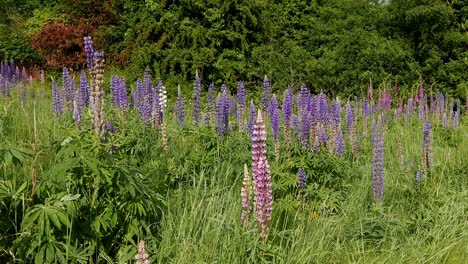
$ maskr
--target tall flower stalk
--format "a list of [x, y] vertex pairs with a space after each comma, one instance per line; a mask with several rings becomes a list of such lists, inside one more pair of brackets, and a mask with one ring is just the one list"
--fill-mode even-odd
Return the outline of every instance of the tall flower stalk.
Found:
[[373, 197], [375, 202], [380, 205], [382, 204], [383, 195], [384, 191], [384, 135], [381, 116], [377, 121], [373, 120], [372, 127], [372, 133], [373, 155], [373, 169], [372, 173], [373, 177]]
[[242, 206], [242, 212], [241, 219], [244, 226], [246, 226], [249, 224], [250, 218], [253, 208], [253, 194], [254, 192], [252, 178], [248, 170], [247, 165], [248, 164], [244, 164], [244, 176], [241, 190]]
[[254, 128], [252, 139], [252, 158], [253, 176], [255, 187], [255, 203], [256, 221], [260, 230], [260, 237], [265, 240], [269, 231], [268, 225], [271, 218], [271, 214], [273, 205], [272, 187], [269, 163], [266, 156], [266, 130], [261, 111], [259, 109], [258, 112], [256, 121]]
[[198, 69], [195, 74], [194, 87], [193, 98], [192, 96], [193, 102], [193, 121], [195, 126], [198, 126], [200, 121], [201, 107], [201, 82], [198, 73]]
[[93, 71], [95, 75], [95, 78], [93, 82], [93, 89], [92, 93], [93, 103], [93, 112], [92, 110], [93, 118], [93, 126], [96, 132], [101, 137], [105, 131], [103, 126], [104, 122], [103, 99], [103, 86], [104, 64], [104, 53], [95, 52], [94, 58], [95, 62]]

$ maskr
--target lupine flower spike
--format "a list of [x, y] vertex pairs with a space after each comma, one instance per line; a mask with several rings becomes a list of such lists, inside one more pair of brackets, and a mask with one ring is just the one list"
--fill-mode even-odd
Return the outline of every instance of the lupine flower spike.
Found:
[[136, 261], [137, 264], [150, 264], [149, 257], [150, 256], [146, 253], [144, 240], [141, 240], [139, 244], [138, 253], [135, 257]]
[[253, 209], [252, 202], [253, 204], [253, 187], [252, 178], [249, 172], [246, 164], [244, 164], [244, 175], [243, 184], [241, 189], [242, 205], [242, 214], [241, 219], [244, 226], [248, 225], [250, 220], [250, 216]]
[[373, 177], [373, 195], [374, 201], [381, 206], [382, 202], [384, 189], [384, 134], [382, 124], [382, 120], [379, 116], [377, 123], [373, 119], [372, 128], [372, 133], [373, 155], [373, 169], [372, 173]]
[[253, 160], [252, 164], [253, 170], [253, 176], [255, 187], [255, 201], [256, 221], [261, 230], [261, 238], [265, 240], [269, 230], [268, 225], [271, 218], [272, 207], [273, 205], [272, 186], [270, 172], [270, 167], [266, 155], [266, 134], [265, 125], [263, 120], [261, 111], [259, 109], [258, 112], [256, 122], [254, 128], [252, 139], [252, 156]]
[[303, 200], [304, 198], [304, 191], [306, 184], [307, 179], [307, 175], [306, 174], [302, 168], [299, 168], [298, 173], [298, 180], [297, 185], [299, 193], [298, 194], [298, 198], [299, 200]]

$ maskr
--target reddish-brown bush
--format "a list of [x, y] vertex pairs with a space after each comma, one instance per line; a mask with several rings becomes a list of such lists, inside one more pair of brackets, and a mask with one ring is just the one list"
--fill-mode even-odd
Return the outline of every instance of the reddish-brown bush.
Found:
[[83, 19], [78, 19], [70, 23], [65, 23], [61, 21], [57, 21], [51, 22], [46, 25], [32, 37], [31, 46], [40, 53], [46, 62], [46, 66], [49, 67], [56, 68], [67, 67], [76, 69], [79, 68], [85, 63], [86, 59], [83, 47], [83, 37], [92, 34], [96, 29], [92, 24], [88, 23]]

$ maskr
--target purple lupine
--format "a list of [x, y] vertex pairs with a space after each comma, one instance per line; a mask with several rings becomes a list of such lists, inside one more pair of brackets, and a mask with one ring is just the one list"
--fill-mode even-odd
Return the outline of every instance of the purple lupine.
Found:
[[301, 126], [300, 121], [298, 116], [293, 114], [292, 120], [293, 136], [297, 138], [299, 137], [301, 129]]
[[364, 118], [368, 118], [370, 114], [369, 107], [369, 105], [367, 99], [364, 97], [362, 100], [362, 111]]
[[225, 107], [224, 104], [225, 102], [223, 96], [220, 94], [218, 94], [216, 101], [216, 129], [219, 137], [223, 137], [222, 136], [225, 131], [224, 112]]
[[423, 83], [421, 80], [419, 88], [419, 97], [417, 97], [417, 101], [418, 103], [422, 103], [423, 100], [425, 96]]
[[89, 90], [87, 77], [85, 72], [83, 71], [81, 71], [79, 83], [80, 91], [80, 95], [81, 95], [83, 99], [85, 104], [89, 104]]
[[142, 80], [139, 78], [137, 78], [136, 84], [135, 101], [134, 99], [135, 108], [136, 108], [138, 113], [141, 120], [144, 120], [144, 93], [145, 95], [144, 86]]
[[341, 127], [339, 126], [338, 125], [336, 136], [335, 143], [336, 147], [335, 151], [336, 155], [341, 156], [344, 154], [345, 146], [345, 144]]
[[136, 262], [136, 264], [150, 264], [149, 255], [146, 253], [144, 240], [141, 240], [139, 244], [138, 250], [138, 254], [135, 256]]
[[292, 123], [293, 109], [293, 96], [292, 92], [291, 87], [288, 87], [283, 98], [283, 102], [282, 107], [284, 123], [285, 130], [288, 134]]
[[302, 84], [298, 95], [297, 103], [299, 112], [303, 111], [307, 111], [308, 106], [309, 102], [309, 97], [310, 97], [308, 89], [306, 85], [304, 84]]
[[273, 95], [272, 100], [270, 107], [270, 113], [271, 119], [270, 124], [271, 122], [272, 133], [275, 144], [275, 156], [276, 160], [279, 160], [280, 144], [280, 117], [281, 119], [280, 113], [278, 107], [278, 102], [275, 95]]
[[63, 96], [64, 98], [68, 109], [71, 109], [73, 100], [74, 98], [74, 92], [75, 92], [72, 87], [72, 83], [73, 81], [71, 77], [67, 68], [65, 67], [63, 67], [62, 84], [62, 88]]
[[380, 205], [382, 204], [382, 201], [384, 189], [384, 134], [383, 130], [381, 117], [379, 117], [378, 121], [373, 120], [372, 125], [372, 133], [373, 155], [373, 173], [372, 171], [373, 179], [373, 195], [374, 201]]
[[426, 170], [430, 168], [432, 164], [433, 160], [432, 147], [432, 138], [431, 140], [432, 135], [431, 130], [432, 126], [431, 121], [427, 120], [424, 122], [423, 129], [423, 136], [422, 165], [424, 170]]
[[327, 132], [325, 128], [324, 124], [319, 123], [318, 130], [318, 135], [319, 141], [321, 145], [326, 145], [329, 139], [328, 136]]
[[422, 174], [421, 170], [418, 170], [416, 173], [416, 177], [415, 177], [417, 185], [420, 185], [421, 179], [422, 178]]
[[244, 83], [241, 81], [240, 80], [237, 84], [237, 98], [238, 104], [237, 119], [237, 123], [240, 131], [243, 129], [244, 123], [245, 110], [246, 106], [245, 91]]
[[329, 121], [332, 126], [337, 127], [341, 124], [341, 113], [342, 109], [341, 108], [341, 103], [339, 99], [338, 98], [332, 102], [330, 106], [330, 115], [329, 117], [330, 121]]
[[[82, 119], [83, 110], [85, 103], [85, 99], [82, 94], [81, 87], [77, 88], [79, 89], [74, 88], [75, 92], [74, 93], [73, 112], [73, 118], [75, 122], [77, 125], [81, 123]], [[75, 86], [74, 84], [73, 82], [73, 86]]]
[[227, 89], [226, 89], [222, 91], [223, 106], [224, 106], [223, 113], [224, 116], [223, 119], [225, 131], [230, 131], [229, 117], [230, 109], [230, 104], [231, 104], [228, 93]]
[[246, 164], [244, 164], [244, 177], [241, 190], [242, 206], [242, 212], [241, 219], [244, 226], [249, 225], [250, 215], [253, 209], [252, 202], [253, 191], [253, 187], [252, 178], [249, 172]]
[[310, 130], [309, 123], [309, 112], [304, 110], [300, 112], [300, 116], [301, 132], [301, 141], [303, 148], [307, 148], [308, 146], [308, 142]]
[[272, 185], [271, 180], [269, 163], [266, 156], [266, 142], [267, 136], [261, 112], [259, 109], [258, 111], [257, 117], [252, 138], [252, 163], [253, 177], [255, 188], [255, 203], [256, 221], [261, 229], [261, 238], [265, 240], [269, 230], [268, 225], [271, 218], [271, 214], [273, 207]]
[[317, 119], [323, 124], [327, 124], [328, 119], [327, 121], [328, 105], [327, 100], [325, 95], [321, 90], [321, 92], [317, 97]]
[[118, 100], [118, 105], [121, 111], [125, 111], [128, 107], [127, 90], [126, 85], [126, 81], [124, 77], [120, 78], [119, 87], [117, 95], [119, 99]]
[[198, 70], [196, 70], [194, 84], [194, 88], [192, 100], [193, 100], [193, 121], [195, 126], [199, 126], [198, 125], [200, 121], [201, 107], [201, 82], [198, 74]]
[[206, 118], [210, 119], [207, 121], [213, 122], [215, 121], [216, 103], [216, 94], [215, 96], [216, 90], [214, 84], [210, 84], [208, 91], [208, 113], [206, 117]]
[[118, 77], [114, 75], [113, 74], [110, 78], [110, 90], [112, 98], [113, 105], [114, 107], [118, 107], [119, 103], [119, 95], [118, 88], [119, 90], [120, 81]]
[[301, 200], [304, 198], [304, 191], [306, 184], [307, 180], [307, 176], [303, 169], [301, 168], [299, 168], [298, 171], [298, 176], [297, 187], [299, 191], [298, 197], [300, 201]]
[[94, 66], [94, 53], [93, 42], [91, 36], [85, 36], [84, 39], [84, 48], [86, 55], [87, 68], [91, 70]]
[[60, 117], [63, 111], [63, 106], [62, 95], [58, 86], [54, 79], [53, 81], [52, 79], [52, 110], [54, 114], [55, 117]]
[[297, 186], [298, 188], [303, 190], [305, 188], [307, 180], [307, 176], [303, 169], [301, 168], [299, 168], [298, 171], [298, 179]]
[[177, 120], [178, 124], [180, 127], [184, 126], [185, 120], [185, 104], [184, 99], [181, 92], [180, 85], [178, 87], [178, 92], [176, 110]]
[[256, 109], [254, 104], [252, 100], [250, 103], [249, 112], [249, 122], [248, 126], [249, 130], [249, 134], [250, 134], [252, 138], [253, 135], [254, 127], [256, 119]]
[[263, 107], [263, 111], [268, 112], [269, 110], [271, 100], [270, 97], [270, 82], [268, 79], [267, 75], [264, 76], [263, 87], [263, 95], [262, 99]]

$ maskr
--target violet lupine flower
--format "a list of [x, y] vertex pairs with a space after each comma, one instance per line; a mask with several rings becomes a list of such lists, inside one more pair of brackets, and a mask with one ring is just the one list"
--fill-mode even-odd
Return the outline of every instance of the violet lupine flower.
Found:
[[252, 138], [253, 135], [254, 127], [256, 119], [256, 109], [254, 104], [252, 100], [250, 103], [249, 112], [249, 122], [248, 126], [249, 130], [249, 133]]
[[369, 109], [369, 105], [367, 99], [364, 97], [362, 100], [362, 112], [364, 117], [367, 118], [369, 117], [370, 113]]
[[119, 97], [118, 92], [119, 87], [118, 86], [120, 85], [120, 81], [118, 77], [114, 75], [112, 75], [110, 79], [110, 88], [112, 99], [113, 105], [114, 107], [118, 107], [119, 102], [118, 101]]
[[120, 78], [119, 87], [117, 95], [119, 99], [118, 100], [118, 105], [121, 111], [125, 111], [128, 107], [127, 91], [126, 86], [126, 81], [124, 77]]
[[286, 133], [289, 133], [290, 128], [293, 120], [292, 121], [293, 111], [293, 96], [292, 92], [291, 87], [288, 87], [283, 98], [283, 102], [282, 107], [284, 123]]
[[421, 170], [418, 170], [416, 173], [416, 177], [415, 177], [417, 185], [420, 185], [421, 179], [422, 178], [422, 174]]
[[278, 103], [275, 95], [273, 95], [272, 100], [272, 102], [270, 106], [270, 112], [271, 119], [270, 124], [271, 122], [272, 133], [275, 144], [275, 156], [276, 160], [279, 160], [280, 144], [280, 113], [278, 107]]
[[241, 190], [242, 206], [242, 212], [241, 219], [244, 226], [248, 225], [248, 224], [250, 220], [250, 215], [253, 209], [252, 202], [253, 204], [253, 187], [252, 178], [249, 172], [246, 164], [244, 164], [244, 176]]
[[293, 136], [297, 138], [299, 137], [301, 129], [301, 126], [300, 121], [298, 116], [293, 114], [292, 120]]
[[330, 121], [329, 121], [334, 127], [338, 127], [341, 123], [341, 111], [342, 111], [341, 107], [341, 103], [339, 99], [338, 98], [332, 102], [330, 108]]
[[321, 92], [317, 97], [317, 120], [323, 124], [327, 124], [328, 119], [327, 121], [328, 105], [327, 100], [325, 95], [321, 90]]
[[335, 151], [336, 155], [341, 156], [344, 154], [345, 146], [345, 144], [341, 127], [339, 126], [338, 125], [335, 142], [336, 146], [336, 150]]
[[255, 204], [256, 220], [261, 229], [261, 237], [265, 240], [269, 230], [268, 228], [268, 224], [271, 218], [271, 214], [273, 205], [272, 187], [269, 163], [266, 156], [266, 139], [267, 139], [265, 127], [260, 109], [258, 111], [257, 117], [252, 138], [252, 166], [255, 189]]
[[[80, 88], [76, 89], [74, 87], [75, 93], [74, 92], [73, 110], [73, 118], [75, 122], [77, 125], [81, 123], [82, 119], [83, 110], [85, 103], [85, 101], [81, 93], [81, 89]], [[73, 82], [73, 86], [75, 86], [74, 84]]]
[[226, 129], [225, 126], [224, 117], [225, 119], [224, 111], [225, 107], [224, 105], [225, 101], [224, 100], [223, 95], [219, 94], [218, 95], [216, 102], [216, 128], [219, 137], [223, 137], [222, 136]]
[[141, 79], [139, 78], [138, 77], [136, 83], [135, 102], [135, 106], [141, 120], [145, 120], [144, 117], [144, 112], [145, 107], [144, 98], [145, 91], [143, 83]]
[[306, 85], [304, 84], [302, 84], [300, 88], [300, 89], [297, 102], [299, 112], [303, 111], [307, 111], [307, 110], [309, 103], [309, 97], [310, 97], [308, 89]]
[[91, 69], [94, 67], [94, 53], [93, 42], [91, 36], [88, 36], [84, 37], [84, 47], [86, 54], [86, 60], [88, 69], [92, 70]]
[[210, 120], [214, 121], [215, 119], [216, 105], [216, 101], [215, 88], [214, 84], [210, 84], [208, 91], [208, 113], [207, 117]]
[[68, 69], [65, 67], [63, 67], [62, 84], [62, 90], [65, 101], [68, 109], [71, 109], [72, 104], [74, 97], [74, 92], [75, 92], [72, 87], [72, 83], [73, 81], [70, 76]]
[[373, 195], [374, 201], [380, 205], [382, 204], [382, 201], [384, 189], [384, 136], [381, 117], [379, 117], [378, 121], [373, 120], [372, 125], [372, 133], [373, 155], [373, 173], [372, 171], [373, 179]]
[[307, 175], [306, 174], [302, 168], [299, 168], [298, 173], [298, 178], [297, 187], [299, 191], [298, 197], [300, 201], [301, 200], [304, 198], [304, 191], [306, 184], [307, 179]]
[[419, 96], [417, 102], [421, 103], [423, 100], [425, 96], [423, 82], [421, 81], [419, 88]]
[[137, 259], [136, 264], [150, 264], [149, 255], [146, 253], [144, 240], [141, 240], [139, 244], [138, 253], [135, 257], [136, 261]]
[[273, 111], [275, 111], [275, 109], [278, 109], [278, 101], [276, 95], [273, 94], [272, 99], [271, 97], [271, 101], [269, 105], [270, 105], [269, 112], [270, 118], [273, 114]]
[[307, 148], [308, 146], [308, 140], [310, 131], [309, 122], [309, 112], [304, 110], [300, 112], [300, 116], [301, 132], [301, 141], [303, 148]]
[[270, 103], [270, 83], [268, 79], [267, 75], [264, 76], [263, 89], [263, 96], [262, 100], [263, 104], [263, 109], [266, 113], [267, 112], [269, 111]]
[[324, 124], [319, 123], [318, 128], [318, 135], [319, 141], [321, 145], [326, 145], [329, 139], [328, 136], [327, 132], [325, 128]]
[[195, 75], [194, 86], [194, 90], [192, 99], [193, 101], [193, 121], [195, 126], [199, 126], [198, 125], [200, 121], [201, 105], [201, 82], [198, 74], [198, 70], [197, 70]]
[[245, 112], [246, 103], [245, 96], [245, 92], [244, 83], [241, 81], [240, 80], [237, 84], [237, 98], [238, 104], [237, 119], [237, 123], [240, 131], [243, 129]]
[[79, 83], [80, 95], [82, 98], [85, 104], [89, 104], [89, 90], [87, 77], [85, 72], [83, 71], [81, 71]]
[[63, 112], [63, 106], [62, 95], [55, 80], [52, 80], [52, 110], [54, 114], [55, 117], [59, 117]]
[[431, 121], [427, 120], [424, 122], [423, 131], [423, 142], [422, 161], [422, 165], [424, 170], [426, 170], [430, 168], [433, 161], [432, 146], [432, 135], [431, 130], [432, 126]]
[[184, 126], [185, 120], [185, 104], [184, 99], [181, 92], [180, 85], [178, 87], [178, 94], [177, 99], [176, 112], [178, 124], [180, 127]]

